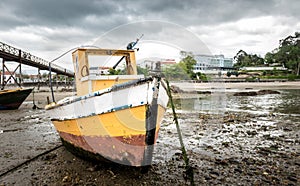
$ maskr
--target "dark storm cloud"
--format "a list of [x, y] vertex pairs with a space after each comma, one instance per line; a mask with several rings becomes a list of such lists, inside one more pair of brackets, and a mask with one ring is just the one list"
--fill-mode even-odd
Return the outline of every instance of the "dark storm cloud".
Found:
[[[251, 35], [256, 36], [275, 32], [270, 28], [258, 27], [252, 24], [253, 28], [238, 27], [235, 25], [238, 21], [242, 20], [268, 16], [277, 20], [277, 17], [290, 17], [293, 19], [280, 19], [274, 24], [281, 25], [287, 25], [285, 28], [295, 25], [300, 18], [297, 7], [300, 7], [300, 0], [185, 0], [87, 0], [61, 0], [57, 1], [45, 0], [0, 0], [0, 37], [0, 41], [11, 43], [26, 48], [34, 46], [38, 47], [42, 51], [55, 50], [85, 43], [89, 41], [95, 40], [110, 30], [115, 28], [121, 25], [133, 22], [140, 22], [140, 24], [134, 24], [135, 28], [127, 27], [125, 29], [115, 30], [115, 36], [110, 43], [122, 41], [125, 45], [129, 40], [136, 39], [141, 33], [145, 33], [145, 39], [152, 39], [157, 37], [164, 41], [169, 40], [180, 42], [185, 42], [176, 40], [181, 37], [180, 33], [170, 31], [155, 22], [146, 22], [143, 26], [142, 21], [147, 20], [151, 20], [164, 21], [177, 24], [195, 32], [199, 35], [207, 36], [214, 39], [218, 31], [226, 32], [226, 34], [220, 34], [218, 42], [222, 46], [222, 36], [226, 37], [230, 31], [233, 37], [239, 35]], [[227, 43], [234, 43], [234, 37], [231, 42], [227, 41], [225, 45], [230, 45]], [[212, 28], [218, 28], [224, 30], [213, 30]], [[214, 40], [209, 43], [215, 43]]]
[[[29, 25], [45, 25], [50, 27], [52, 26], [56, 27], [63, 26], [81, 26], [82, 22], [87, 16], [91, 15], [95, 15], [99, 17], [105, 17], [108, 15], [110, 15], [117, 6], [109, 1], [100, 2], [98, 1], [88, 1], [76, 0], [72, 1], [68, 0], [53, 1], [45, 0], [10, 0], [6, 1], [6, 0], [0, 4], [0, 9], [9, 9], [9, 13], [16, 16], [18, 19], [17, 21]], [[16, 22], [16, 20], [11, 19], [12, 23]], [[16, 24], [13, 25], [17, 26]], [[109, 17], [106, 18], [109, 19]]]
[[[267, 15], [274, 15], [299, 16], [297, 9], [300, 5], [299, 1], [295, 0], [289, 0], [285, 1], [279, 0], [212, 0], [204, 1], [194, 0], [188, 1], [178, 0], [126, 1], [119, 1], [115, 0], [105, 1], [90, 0], [86, 1], [82, 0], [62, 0], [58, 1], [40, 0], [5, 0], [0, 2], [0, 7], [4, 12], [0, 21], [1, 25], [5, 25], [14, 27], [20, 25], [43, 25], [57, 27], [71, 26], [84, 27], [90, 27], [95, 30], [100, 29], [108, 29], [131, 21], [147, 19], [154, 19], [168, 21], [186, 26], [204, 24], [215, 24], [239, 20], [245, 17], [249, 17]], [[93, 23], [87, 21], [89, 16], [93, 16], [96, 18]]]

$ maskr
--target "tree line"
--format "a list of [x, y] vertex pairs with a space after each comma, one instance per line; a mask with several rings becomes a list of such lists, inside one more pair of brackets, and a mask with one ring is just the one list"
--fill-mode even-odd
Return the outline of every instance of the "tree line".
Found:
[[272, 51], [267, 53], [266, 54], [264, 58], [256, 54], [249, 54], [242, 50], [238, 51], [238, 52], [234, 58], [236, 62], [234, 66], [237, 67], [260, 66], [274, 66], [274, 64], [279, 64], [279, 65], [284, 67], [290, 69], [292, 73], [297, 75], [298, 77], [300, 73], [300, 32], [295, 32], [295, 34], [294, 35], [290, 35], [283, 39], [279, 40], [279, 46]]

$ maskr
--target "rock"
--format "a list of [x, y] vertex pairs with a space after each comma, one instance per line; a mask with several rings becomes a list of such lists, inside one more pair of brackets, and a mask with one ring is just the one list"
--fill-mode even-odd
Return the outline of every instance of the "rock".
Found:
[[112, 178], [115, 178], [116, 176], [114, 172], [110, 170], [107, 171], [111, 174]]
[[215, 162], [215, 164], [224, 165], [228, 165], [228, 160], [226, 159], [216, 159]]
[[183, 154], [181, 152], [177, 152], [173, 155], [177, 156], [181, 156]]
[[90, 167], [86, 169], [88, 170], [86, 171], [92, 172], [96, 171], [96, 168], [94, 167]]
[[295, 162], [295, 166], [296, 165], [300, 166], [300, 162]]
[[222, 146], [227, 147], [229, 147], [230, 142], [222, 142]]
[[268, 175], [268, 173], [267, 172], [263, 172], [263, 175]]
[[211, 91], [197, 91], [197, 94], [211, 94]]
[[235, 96], [254, 96], [259, 95], [274, 94], [280, 94], [280, 92], [272, 90], [260, 90], [256, 92], [252, 91], [248, 92], [239, 92], [232, 94]]
[[211, 180], [212, 179], [210, 175], [206, 175], [204, 176], [205, 180]]
[[287, 127], [283, 127], [283, 131], [287, 132], [288, 131], [293, 131], [293, 129], [289, 127], [285, 126]]
[[184, 91], [178, 87], [173, 85], [172, 84], [170, 88], [173, 94], [174, 93], [183, 93]]
[[239, 168], [235, 168], [234, 171], [240, 173], [244, 172], [243, 171], [243, 170]]
[[71, 181], [71, 177], [67, 176], [65, 176], [62, 181], [63, 182], [70, 182]]
[[42, 158], [42, 160], [47, 161], [52, 160], [57, 157], [57, 155], [52, 153], [53, 154], [48, 154]]
[[256, 92], [250, 91], [252, 92], [238, 92], [233, 94], [233, 96], [254, 96], [258, 95], [257, 92]]
[[254, 130], [252, 131], [247, 131], [246, 133], [251, 136], [257, 135], [258, 133]]
[[297, 182], [297, 178], [294, 176], [289, 176], [287, 177], [290, 181]]
[[219, 176], [215, 174], [211, 174], [210, 172], [209, 176], [214, 179], [218, 177]]
[[243, 158], [243, 160], [242, 161], [246, 163], [248, 165], [253, 165], [255, 162], [255, 160], [251, 158]]
[[210, 174], [212, 175], [219, 176], [219, 173], [216, 171], [211, 171]]
[[280, 92], [272, 90], [259, 90], [257, 93], [257, 95], [261, 95], [272, 94], [280, 94]]
[[239, 164], [240, 163], [236, 158], [232, 157], [233, 158], [229, 158], [228, 161], [233, 164]]

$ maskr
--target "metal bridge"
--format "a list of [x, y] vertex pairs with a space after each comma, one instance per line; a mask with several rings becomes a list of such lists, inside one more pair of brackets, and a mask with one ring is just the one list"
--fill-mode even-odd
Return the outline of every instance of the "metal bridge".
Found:
[[[43, 70], [49, 70], [49, 62], [43, 59], [30, 54], [30, 53], [21, 50], [1, 42], [0, 43], [0, 58], [1, 58], [5, 61], [14, 61], [23, 64], [38, 68], [38, 69]], [[51, 64], [51, 71], [61, 75], [64, 75], [70, 77], [74, 77], [74, 72], [71, 71], [54, 64]]]
[[[10, 81], [9, 80], [13, 79], [15, 83], [19, 85], [21, 88], [22, 76], [21, 64], [23, 64], [34, 67], [38, 68], [38, 73], [40, 78], [40, 70], [50, 70], [50, 64], [51, 66], [51, 72], [55, 72], [55, 73], [60, 75], [64, 75], [68, 77], [74, 77], [74, 73], [71, 71], [54, 64], [43, 59], [30, 54], [30, 53], [21, 50], [1, 42], [0, 43], [0, 58], [2, 58], [2, 76], [0, 80], [2, 87], [1, 89], [4, 89], [6, 84]], [[19, 64], [12, 73], [6, 66], [5, 63], [7, 61], [11, 61], [19, 63]], [[19, 80], [18, 82], [15, 76], [16, 72], [19, 68]], [[5, 72], [9, 72], [9, 77], [5, 79]], [[49, 73], [49, 78], [51, 81], [51, 73]]]

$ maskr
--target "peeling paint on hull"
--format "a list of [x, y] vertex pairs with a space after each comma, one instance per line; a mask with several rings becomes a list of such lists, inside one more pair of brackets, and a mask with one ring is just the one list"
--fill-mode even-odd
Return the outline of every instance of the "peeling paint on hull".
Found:
[[[133, 136], [129, 141], [121, 136], [117, 137], [103, 137], [77, 136], [61, 132], [60, 131], [60, 135], [63, 143], [69, 151], [84, 158], [91, 160], [104, 161], [133, 166], [141, 166], [144, 158], [145, 149], [145, 145], [144, 143], [145, 139], [145, 135], [141, 135]], [[158, 135], [158, 130], [156, 133], [156, 138]]]
[[[85, 118], [58, 121], [56, 120], [52, 121], [63, 141], [70, 143], [68, 146], [75, 155], [77, 149], [79, 154], [85, 155], [89, 153], [88, 158], [99, 160], [100, 159], [105, 159], [116, 163], [134, 166], [140, 166], [149, 165], [149, 162], [144, 162], [145, 155], [147, 147], [149, 150], [149, 145], [146, 144], [146, 105], [141, 106], [98, 115]], [[155, 131], [155, 137], [154, 142], [156, 141], [160, 127], [159, 124], [161, 122], [165, 109], [159, 105], [158, 109], [156, 130]], [[93, 154], [97, 157], [92, 158]]]

